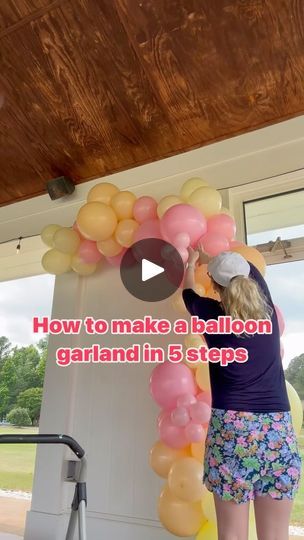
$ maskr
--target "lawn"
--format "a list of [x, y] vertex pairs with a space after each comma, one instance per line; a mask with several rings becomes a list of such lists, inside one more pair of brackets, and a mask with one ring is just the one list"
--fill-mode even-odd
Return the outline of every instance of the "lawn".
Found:
[[[36, 445], [26, 444], [0, 444], [0, 489], [5, 489], [9, 490], [30, 492], [32, 489], [34, 467], [36, 451]], [[17, 434], [38, 433], [38, 428], [20, 428], [9, 426], [0, 426], [0, 434]]]

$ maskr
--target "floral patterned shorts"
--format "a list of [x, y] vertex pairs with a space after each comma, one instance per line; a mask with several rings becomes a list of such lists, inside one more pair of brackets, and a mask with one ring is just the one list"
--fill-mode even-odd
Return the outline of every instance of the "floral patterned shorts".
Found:
[[297, 440], [293, 427], [290, 412], [253, 413], [219, 409], [213, 408], [207, 434], [203, 480], [208, 490], [214, 492], [224, 500], [232, 500], [238, 503], [242, 503], [254, 498], [258, 495], [270, 495], [273, 499], [294, 498], [299, 485], [301, 470], [301, 458], [299, 454]]

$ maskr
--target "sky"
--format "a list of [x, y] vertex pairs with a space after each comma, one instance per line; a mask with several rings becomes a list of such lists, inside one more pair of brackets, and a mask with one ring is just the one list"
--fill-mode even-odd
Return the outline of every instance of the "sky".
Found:
[[[41, 275], [33, 277], [0, 283], [0, 335], [7, 336], [14, 345], [22, 346], [37, 342], [42, 337], [41, 333], [34, 335], [32, 331], [32, 316], [51, 316], [52, 302], [54, 286], [54, 277], [49, 275]], [[286, 326], [283, 341], [285, 352], [283, 364], [285, 369], [292, 358], [304, 352], [304, 261], [300, 261], [270, 266], [267, 266], [266, 279], [270, 289], [274, 303], [280, 307], [285, 318]]]

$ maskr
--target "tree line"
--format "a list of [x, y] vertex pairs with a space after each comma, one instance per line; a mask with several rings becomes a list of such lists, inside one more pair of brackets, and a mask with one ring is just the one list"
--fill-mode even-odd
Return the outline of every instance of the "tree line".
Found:
[[13, 347], [7, 337], [3, 336], [0, 339], [0, 420], [6, 420], [11, 423], [17, 425], [38, 425], [39, 421], [42, 397], [42, 392], [45, 370], [48, 338], [43, 338], [36, 345], [31, 345], [24, 347]]

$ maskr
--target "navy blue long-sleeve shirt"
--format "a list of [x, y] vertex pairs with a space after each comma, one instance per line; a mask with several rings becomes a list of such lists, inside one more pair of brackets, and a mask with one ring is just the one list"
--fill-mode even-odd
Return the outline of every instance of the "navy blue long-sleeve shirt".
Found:
[[[238, 336], [234, 334], [203, 334], [209, 348], [213, 347], [222, 348], [230, 347], [234, 349], [242, 347], [248, 350], [248, 360], [243, 363], [231, 362], [226, 366], [222, 366], [218, 363], [209, 362], [209, 368], [212, 398], [212, 407], [221, 409], [254, 412], [266, 412], [289, 411], [290, 406], [286, 388], [285, 379], [280, 352], [280, 338], [278, 321], [269, 289], [263, 277], [254, 264], [250, 263], [250, 277], [256, 281], [266, 297], [267, 301], [273, 309], [272, 318], [272, 334], [254, 334], [250, 336]], [[215, 319], [226, 314], [225, 313], [220, 302], [213, 299], [198, 296], [192, 289], [184, 289], [183, 297], [187, 310], [191, 315], [195, 315], [204, 320]]]

